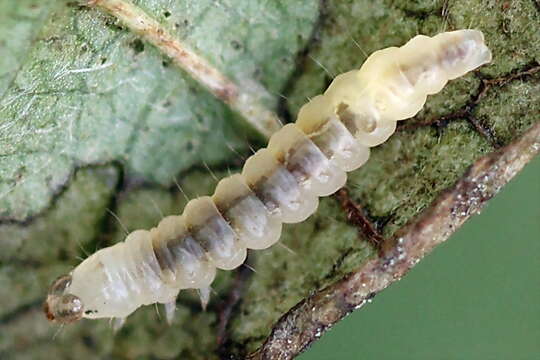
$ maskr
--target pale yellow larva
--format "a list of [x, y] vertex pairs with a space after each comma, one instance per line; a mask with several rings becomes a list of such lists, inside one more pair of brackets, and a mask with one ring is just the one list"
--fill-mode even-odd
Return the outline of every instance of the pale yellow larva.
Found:
[[279, 240], [282, 223], [299, 223], [316, 211], [319, 197], [332, 194], [345, 184], [346, 173], [363, 165], [369, 157], [369, 148], [382, 143], [395, 131], [397, 121], [412, 117], [423, 107], [427, 95], [439, 92], [448, 80], [456, 78], [490, 61], [491, 53], [485, 45], [482, 33], [476, 30], [460, 30], [440, 34], [433, 37], [417, 36], [403, 46], [384, 49], [373, 53], [360, 68], [337, 76], [326, 91], [302, 107], [296, 123], [286, 125], [271, 137], [268, 148], [260, 150], [247, 160], [242, 173], [221, 180], [213, 196], [194, 199], [187, 204], [183, 215], [166, 217], [151, 231], [139, 230], [129, 234], [125, 241], [98, 251], [86, 259], [69, 274], [60, 278], [51, 285], [45, 305], [47, 318], [62, 323], [69, 323], [84, 318], [125, 318], [140, 306], [155, 303], [166, 304], [168, 319], [172, 317], [176, 297], [181, 289], [200, 289], [203, 299], [207, 301], [210, 286], [216, 274], [216, 268], [230, 270], [240, 266], [245, 259], [247, 249], [265, 249]]

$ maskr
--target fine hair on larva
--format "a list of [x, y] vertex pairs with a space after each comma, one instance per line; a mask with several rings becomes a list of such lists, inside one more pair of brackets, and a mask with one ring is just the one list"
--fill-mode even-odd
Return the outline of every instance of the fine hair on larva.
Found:
[[138, 230], [130, 233], [124, 241], [98, 251], [87, 258], [68, 274], [58, 278], [50, 287], [44, 307], [48, 319], [63, 324], [81, 319], [114, 318], [123, 320], [140, 306], [158, 303], [165, 304], [167, 319], [172, 320], [177, 296], [181, 289], [198, 289], [203, 303], [207, 303], [216, 269], [231, 270], [244, 263], [248, 249], [265, 249], [279, 241], [283, 223], [299, 223], [316, 211], [320, 196], [328, 196], [344, 186], [347, 172], [357, 169], [368, 160], [370, 148], [385, 142], [395, 131], [397, 121], [411, 118], [421, 110], [428, 95], [438, 93], [448, 82], [492, 60], [481, 31], [466, 29], [441, 33], [433, 37], [418, 35], [401, 47], [392, 47], [374, 52], [360, 68], [338, 75], [323, 94], [315, 97], [300, 109], [296, 123], [287, 124], [271, 137], [267, 148], [259, 150], [246, 161], [241, 173], [230, 176], [219, 182], [213, 195], [199, 197], [188, 202], [182, 215], [165, 217], [152, 230]]

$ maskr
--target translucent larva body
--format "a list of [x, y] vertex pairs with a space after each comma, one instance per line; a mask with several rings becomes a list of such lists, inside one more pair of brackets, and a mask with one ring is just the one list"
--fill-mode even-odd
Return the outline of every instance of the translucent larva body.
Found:
[[433, 37], [417, 36], [400, 48], [394, 47], [374, 52], [360, 68], [337, 76], [323, 95], [317, 96], [301, 108], [296, 123], [286, 125], [271, 137], [268, 148], [260, 150], [247, 160], [241, 174], [237, 174], [220, 181], [213, 196], [202, 197], [189, 201], [182, 216], [167, 216], [151, 231], [139, 230], [129, 234], [125, 241], [98, 251], [86, 259], [67, 276], [62, 277], [53, 284], [45, 305], [48, 319], [65, 323], [84, 318], [125, 318], [140, 306], [155, 303], [173, 304], [180, 290], [189, 288], [200, 289], [205, 297], [218, 269], [231, 270], [243, 264], [248, 249], [265, 249], [279, 240], [282, 223], [300, 223], [316, 211], [319, 197], [332, 194], [346, 183], [346, 173], [363, 165], [369, 157], [369, 148], [382, 143], [395, 131], [397, 121], [412, 117], [423, 107], [427, 95], [439, 92], [447, 82], [491, 61], [491, 53], [485, 45], [482, 32], [474, 30], [460, 30], [440, 34]]

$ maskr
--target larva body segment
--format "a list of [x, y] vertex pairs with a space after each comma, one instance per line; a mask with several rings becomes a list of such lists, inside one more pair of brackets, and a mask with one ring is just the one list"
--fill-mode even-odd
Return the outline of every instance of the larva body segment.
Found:
[[216, 273], [216, 268], [213, 264], [201, 245], [192, 236], [187, 227], [183, 216], [170, 216], [163, 219], [157, 227], [151, 230], [153, 251], [161, 270], [164, 281], [177, 290], [187, 288], [202, 288], [210, 285], [214, 278]]
[[224, 215], [236, 232], [240, 240], [247, 248], [256, 249], [264, 249], [269, 247], [279, 240], [282, 227], [282, 223], [280, 216], [269, 211], [262, 201], [256, 196], [240, 174], [236, 174], [220, 181], [217, 186], [213, 198], [216, 205]]
[[186, 206], [184, 213], [187, 228], [190, 234], [203, 248], [214, 265], [219, 269], [230, 270], [240, 266], [244, 261], [247, 255], [247, 248], [241, 243], [239, 238], [235, 231], [220, 213], [211, 197], [203, 196], [189, 202]]
[[314, 98], [300, 109], [296, 124], [288, 124], [271, 137], [268, 148], [260, 150], [247, 160], [241, 174], [233, 175], [220, 181], [213, 196], [200, 197], [189, 202], [182, 216], [168, 216], [150, 231], [139, 230], [128, 235], [126, 241], [98, 251], [86, 259], [68, 275], [60, 278], [51, 286], [45, 305], [46, 314], [50, 320], [67, 323], [83, 318], [126, 317], [140, 306], [158, 302], [167, 304], [168, 315], [180, 289], [198, 288], [205, 299], [217, 268], [231, 270], [241, 265], [245, 258], [247, 249], [264, 249], [278, 241], [283, 223], [296, 223], [304, 220], [317, 210], [319, 196], [329, 195], [345, 184], [347, 172], [362, 166], [369, 158], [369, 148], [384, 142], [395, 130], [396, 122], [413, 116], [421, 109], [428, 95], [440, 91], [447, 81], [462, 75], [491, 60], [490, 50], [485, 46], [482, 32], [475, 30], [460, 30], [440, 34], [433, 37], [417, 36], [401, 47], [380, 50], [371, 55], [360, 69], [347, 72], [336, 77], [324, 94]]
[[293, 176], [296, 182], [306, 191], [315, 196], [327, 196], [333, 193], [343, 186], [346, 181], [346, 174], [341, 168], [337, 167], [305, 133], [295, 124], [287, 124], [274, 135], [270, 140], [268, 145], [268, 149], [279, 163], [286, 164], [286, 168]]
[[269, 211], [277, 215], [283, 223], [296, 223], [305, 220], [309, 215], [315, 211], [318, 205], [318, 198], [305, 189], [286, 168], [283, 164], [279, 163], [270, 150], [266, 149], [261, 149], [247, 160], [242, 171], [242, 175], [248, 185]]

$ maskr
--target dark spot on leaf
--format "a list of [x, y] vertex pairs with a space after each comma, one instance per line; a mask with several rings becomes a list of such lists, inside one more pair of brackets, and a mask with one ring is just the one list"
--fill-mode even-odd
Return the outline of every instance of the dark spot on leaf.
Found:
[[165, 17], [167, 18], [171, 16], [171, 12], [167, 11], [165, 11], [164, 14]]
[[48, 43], [52, 43], [60, 40], [60, 37], [58, 36], [51, 36], [49, 37], [44, 39], [44, 41]]
[[58, 254], [58, 259], [61, 261], [66, 261], [70, 260], [70, 259], [67, 253], [66, 249], [62, 248], [60, 248]]
[[186, 143], [186, 151], [193, 151], [194, 147], [194, 145], [192, 141], [190, 141]]
[[162, 66], [166, 68], [168, 68], [170, 65], [170, 61], [166, 59], [162, 61]]
[[101, 60], [101, 65], [105, 64], [107, 62], [107, 58], [106, 57], [102, 57]]
[[[85, 335], [82, 337], [82, 341], [84, 345], [90, 349], [94, 349], [96, 348], [96, 344], [94, 340], [91, 336]], [[88, 310], [87, 312], [84, 313], [88, 313]]]
[[263, 72], [262, 72], [260, 68], [257, 68], [253, 73], [253, 79], [260, 80], [262, 77]]
[[123, 27], [113, 19], [111, 18], [107, 18], [105, 21], [105, 25], [112, 30], [118, 31], [122, 31], [123, 29]]
[[136, 39], [130, 43], [130, 47], [134, 50], [135, 54], [138, 54], [143, 52], [145, 48], [145, 46], [142, 40], [138, 39]]
[[231, 46], [236, 50], [240, 50], [242, 47], [242, 45], [237, 41], [236, 40], [232, 40], [231, 42]]
[[[15, 176], [16, 181], [19, 181], [23, 179], [24, 175], [26, 172], [26, 167], [24, 166], [20, 166], [22, 167], [18, 168], [16, 173]], [[13, 184], [15, 185], [15, 181]]]

